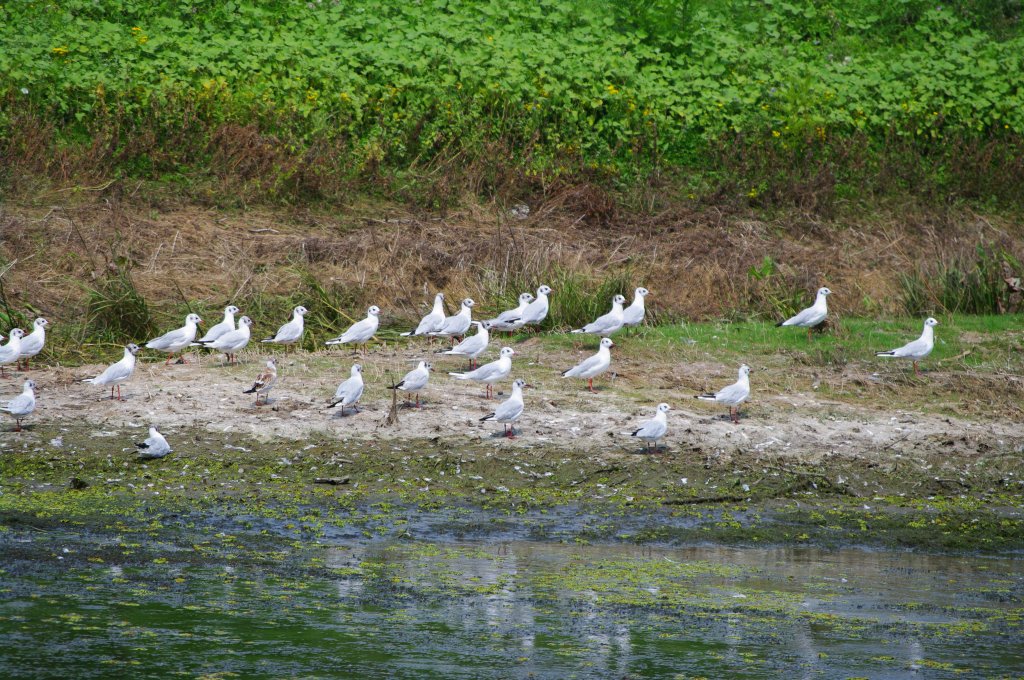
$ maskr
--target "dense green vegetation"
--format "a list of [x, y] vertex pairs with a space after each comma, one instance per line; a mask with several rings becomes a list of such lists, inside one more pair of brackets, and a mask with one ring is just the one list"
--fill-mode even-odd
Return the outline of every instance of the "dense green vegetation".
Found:
[[604, 2], [542, 0], [379, 2], [69, 0], [61, 3], [30, 1], [0, 5], [0, 151], [10, 160], [3, 182], [13, 187], [28, 174], [75, 180], [126, 176], [160, 180], [214, 179], [223, 196], [293, 199], [342, 197], [353, 188], [380, 190], [426, 204], [442, 204], [466, 192], [513, 197], [582, 181], [620, 189], [655, 178], [680, 200], [736, 200], [758, 204], [796, 203], [816, 210], [844, 198], [895, 191], [980, 200], [1018, 201], [1022, 192], [1021, 141], [1024, 130], [1024, 45], [1020, 0], [958, 0], [947, 5], [923, 0], [859, 0], [843, 3], [701, 0]]

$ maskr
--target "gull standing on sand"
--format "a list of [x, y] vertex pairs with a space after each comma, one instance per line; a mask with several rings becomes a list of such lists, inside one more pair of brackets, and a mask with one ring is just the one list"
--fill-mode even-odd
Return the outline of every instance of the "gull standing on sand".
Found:
[[574, 330], [571, 332], [575, 334], [584, 333], [605, 336], [609, 336], [622, 328], [624, 322], [623, 307], [626, 299], [621, 295], [615, 295], [612, 300], [612, 307], [611, 311], [601, 316], [593, 322], [579, 329]]
[[331, 402], [327, 408], [332, 408], [340, 404], [342, 408], [342, 416], [344, 416], [346, 407], [351, 406], [358, 412], [358, 408], [355, 405], [359, 400], [364, 390], [364, 384], [362, 376], [362, 367], [359, 363], [352, 365], [350, 377], [344, 381], [339, 385]]
[[523, 326], [523, 322], [522, 318], [527, 307], [535, 298], [532, 294], [527, 292], [519, 295], [519, 304], [516, 308], [502, 312], [496, 318], [489, 320], [491, 330], [506, 331], [513, 331], [517, 330]]
[[277, 374], [276, 361], [273, 357], [269, 357], [264, 368], [257, 377], [250, 389], [243, 391], [243, 394], [256, 394], [256, 405], [260, 405], [260, 396], [263, 395], [263, 403], [266, 404], [268, 400], [268, 394], [277, 379]]
[[149, 436], [145, 441], [137, 444], [138, 454], [141, 459], [159, 459], [164, 457], [172, 451], [168, 443], [162, 434], [157, 431], [156, 427], [151, 426], [149, 429]]
[[45, 345], [45, 329], [49, 322], [44, 317], [36, 318], [33, 324], [33, 331], [22, 339], [21, 343], [20, 358], [24, 360], [24, 366], [23, 370], [27, 370], [29, 366], [29, 360], [40, 353]]
[[492, 385], [508, 376], [511, 372], [512, 362], [511, 357], [516, 353], [511, 347], [503, 347], [500, 352], [500, 358], [469, 372], [450, 372], [449, 375], [459, 380], [469, 380], [486, 383], [486, 398], [491, 399], [493, 395]]
[[666, 403], [662, 403], [657, 406], [656, 412], [653, 418], [647, 421], [637, 429], [627, 434], [633, 437], [645, 440], [649, 451], [652, 443], [656, 452], [658, 448], [657, 442], [667, 434], [667, 413], [671, 407]]
[[[199, 316], [193, 313], [186, 316], [184, 326], [167, 333], [146, 343], [146, 348], [155, 349], [167, 353], [168, 357], [165, 365], [169, 364], [173, 355], [188, 346], [195, 341], [197, 330], [197, 325], [203, 321]], [[179, 363], [187, 363], [182, 353], [179, 358]]]
[[250, 328], [253, 322], [248, 316], [243, 316], [239, 319], [237, 329], [227, 332], [212, 342], [201, 343], [206, 347], [225, 353], [226, 363], [237, 363], [237, 353], [249, 343], [251, 336]]
[[751, 370], [748, 365], [744, 364], [739, 367], [738, 381], [714, 393], [707, 393], [694, 396], [698, 399], [717, 402], [728, 406], [730, 410], [730, 417], [734, 423], [739, 424], [739, 406], [750, 396], [749, 374]]
[[379, 326], [379, 320], [380, 308], [375, 305], [368, 308], [366, 318], [355, 323], [348, 328], [343, 334], [336, 338], [328, 341], [325, 344], [329, 346], [334, 345], [352, 343], [361, 345], [365, 343], [373, 337]]
[[434, 299], [432, 310], [422, 318], [416, 329], [412, 331], [399, 334], [403, 337], [425, 335], [441, 330], [445, 321], [444, 301], [445, 297], [443, 293], [437, 293]]
[[472, 321], [472, 307], [476, 304], [471, 298], [465, 298], [461, 304], [460, 311], [455, 315], [447, 317], [439, 330], [431, 332], [429, 335], [434, 336], [441, 336], [453, 338], [461, 338], [469, 328]]
[[235, 305], [230, 305], [224, 308], [224, 317], [222, 321], [212, 326], [204, 336], [190, 346], [199, 346], [203, 343], [211, 342], [217, 339], [226, 333], [235, 329], [235, 320], [234, 315], [241, 311]]
[[548, 314], [549, 306], [548, 295], [552, 293], [552, 289], [546, 285], [542, 285], [537, 289], [537, 298], [524, 309], [521, 319], [522, 325], [536, 325], [542, 323]]
[[21, 341], [24, 336], [24, 332], [20, 328], [11, 329], [7, 344], [0, 346], [0, 376], [4, 375], [3, 370], [4, 366], [19, 361], [21, 353]]
[[897, 349], [886, 351], [876, 352], [876, 356], [885, 357], [912, 358], [915, 375], [920, 375], [918, 368], [918, 361], [928, 356], [934, 348], [934, 328], [939, 322], [935, 319], [930, 317], [925, 320], [921, 337]]
[[263, 343], [269, 343], [287, 345], [291, 345], [301, 341], [304, 330], [304, 317], [309, 311], [301, 305], [294, 308], [292, 319], [280, 327], [274, 336], [262, 340]]
[[93, 378], [84, 379], [82, 382], [90, 383], [96, 385], [111, 385], [110, 399], [114, 399], [114, 389], [117, 388], [117, 401], [123, 401], [120, 389], [120, 384], [127, 381], [132, 376], [136, 363], [136, 355], [140, 350], [138, 345], [131, 343], [126, 345], [123, 358], [106, 369], [99, 375]]
[[464, 356], [470, 359], [470, 369], [475, 368], [475, 361], [487, 348], [489, 344], [489, 334], [488, 327], [490, 322], [483, 322], [475, 321], [471, 324], [478, 326], [478, 330], [477, 334], [465, 338], [462, 342], [448, 350], [438, 350], [438, 352], [447, 355]]
[[479, 419], [482, 423], [491, 421], [503, 424], [505, 428], [504, 435], [509, 438], [515, 438], [514, 422], [518, 420], [524, 411], [524, 404], [522, 391], [526, 384], [525, 380], [517, 379], [513, 383], [511, 396], [496, 407], [495, 411]]
[[22, 393], [10, 401], [0, 409], [12, 415], [16, 421], [16, 431], [21, 432], [21, 421], [28, 416], [34, 411], [36, 402], [34, 393], [34, 389], [36, 385], [33, 380], [26, 380], [24, 384]]
[[591, 392], [595, 392], [593, 385], [593, 378], [603, 373], [609, 368], [611, 359], [610, 348], [614, 346], [613, 340], [606, 337], [601, 340], [598, 352], [572, 368], [567, 370], [562, 373], [562, 377], [566, 378], [571, 377], [576, 377], [583, 378], [588, 380], [588, 387]]
[[786, 326], [794, 326], [807, 328], [808, 340], [811, 340], [811, 329], [821, 323], [826, 319], [828, 314], [826, 297], [832, 293], [827, 287], [823, 287], [818, 290], [814, 304], [790, 318], [776, 324], [777, 327]]
[[[420, 407], [420, 403], [419, 392], [426, 387], [429, 380], [430, 371], [433, 366], [425, 361], [419, 361], [418, 366], [414, 369], [406, 374], [401, 381], [390, 387], [388, 389], [405, 391], [408, 394], [416, 394], [416, 408]], [[408, 396], [406, 400], [408, 403]]]
[[645, 297], [649, 294], [649, 290], [644, 287], [637, 287], [635, 291], [633, 302], [623, 312], [623, 326], [630, 327], [638, 326], [643, 323], [645, 316]]

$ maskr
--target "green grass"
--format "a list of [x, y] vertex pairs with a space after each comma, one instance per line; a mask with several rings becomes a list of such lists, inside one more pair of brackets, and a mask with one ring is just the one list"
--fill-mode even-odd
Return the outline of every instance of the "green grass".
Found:
[[221, 202], [348, 197], [353, 185], [382, 188], [416, 202], [443, 205], [469, 188], [484, 195], [544, 192], [565, 182], [600, 181], [612, 188], [633, 185], [660, 169], [687, 169], [672, 186], [682, 195], [746, 201], [756, 205], [847, 197], [866, 191], [940, 191], [973, 200], [1020, 201], [1019, 153], [1024, 126], [1024, 52], [1019, 3], [1009, 0], [958, 0], [940, 5], [923, 0], [858, 0], [844, 3], [633, 0], [620, 3], [543, 0], [392, 2], [316, 2], [73, 0], [60, 3], [29, 1], [0, 4], [0, 150], [13, 162], [4, 180], [17, 184], [23, 172], [77, 179], [126, 176], [187, 183], [196, 175], [216, 178]]

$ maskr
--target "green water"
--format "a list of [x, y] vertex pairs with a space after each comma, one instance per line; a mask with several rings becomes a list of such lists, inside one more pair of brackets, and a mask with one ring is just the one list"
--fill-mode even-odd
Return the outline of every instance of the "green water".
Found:
[[431, 516], [414, 517], [415, 535], [350, 531], [311, 537], [295, 525], [208, 515], [168, 518], [147, 526], [107, 524], [73, 530], [12, 525], [0, 532], [0, 678], [196, 677], [220, 674], [224, 677], [565, 678], [1010, 677], [1024, 673], [1024, 632], [1020, 618], [1024, 591], [1024, 559], [933, 556], [854, 549], [831, 551], [810, 548], [640, 547], [612, 543], [602, 545], [430, 535]]

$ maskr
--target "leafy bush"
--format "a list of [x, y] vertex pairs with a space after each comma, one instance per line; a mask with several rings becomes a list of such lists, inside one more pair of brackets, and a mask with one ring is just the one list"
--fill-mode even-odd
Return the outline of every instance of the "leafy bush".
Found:
[[[809, 167], [851, 187], [874, 177], [878, 161], [927, 167], [926, 184], [908, 176], [903, 189], [913, 192], [933, 185], [953, 193], [969, 171], [958, 166], [978, 158], [997, 167], [1002, 183], [976, 185], [982, 196], [1019, 201], [1024, 124], [1024, 49], [1018, 0], [967, 0], [939, 5], [921, 0], [857, 0], [846, 3], [634, 0], [612, 3], [583, 0], [456, 0], [417, 3], [356, 0], [317, 2], [70, 0], [61, 3], [17, 2], [0, 5], [0, 151], [15, 162], [56, 175], [99, 173], [152, 177], [205, 172], [235, 182], [223, 193], [286, 198], [344, 197], [349, 181], [389, 188], [424, 203], [451, 201], [462, 185], [483, 193], [508, 189], [510, 172], [517, 192], [584, 177], [633, 183], [657, 168], [687, 168], [713, 189], [768, 202], [786, 183], [773, 180], [780, 166]], [[744, 154], [725, 167], [746, 183], [717, 183], [716, 145]], [[419, 179], [433, 181], [430, 193], [417, 192]], [[989, 141], [1004, 153], [985, 154]], [[877, 182], [880, 190], [901, 184]]]

